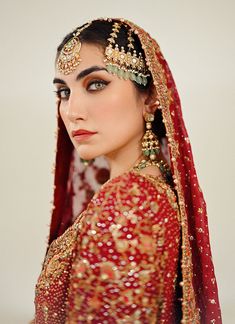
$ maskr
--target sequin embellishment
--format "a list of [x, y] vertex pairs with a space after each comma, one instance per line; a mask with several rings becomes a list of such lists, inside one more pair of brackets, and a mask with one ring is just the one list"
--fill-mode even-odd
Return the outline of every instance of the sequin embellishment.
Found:
[[46, 323], [54, 324], [97, 323], [171, 323], [175, 315], [175, 289], [178, 260], [180, 231], [178, 209], [175, 196], [169, 187], [161, 180], [153, 177], [140, 175], [132, 171], [110, 181], [94, 196], [80, 220], [75, 222], [64, 234], [52, 243], [37, 285], [36, 306], [36, 324]]

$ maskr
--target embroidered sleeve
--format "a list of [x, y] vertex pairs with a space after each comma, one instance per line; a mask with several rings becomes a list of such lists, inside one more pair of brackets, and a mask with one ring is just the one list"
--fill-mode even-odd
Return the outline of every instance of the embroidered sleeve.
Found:
[[[175, 202], [170, 203], [165, 189], [158, 188], [142, 177], [135, 179], [132, 175], [127, 179], [122, 179], [105, 187], [98, 196], [93, 198], [81, 228], [81, 241], [74, 255], [68, 301], [67, 323], [155, 323], [159, 313], [159, 309], [164, 306], [163, 294], [164, 286], [164, 278], [167, 269], [170, 258], [176, 255], [179, 231]], [[175, 278], [170, 274], [173, 286]]]

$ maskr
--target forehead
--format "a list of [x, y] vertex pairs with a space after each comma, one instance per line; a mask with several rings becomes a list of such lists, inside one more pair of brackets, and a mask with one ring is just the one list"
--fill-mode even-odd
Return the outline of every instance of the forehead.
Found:
[[104, 53], [104, 49], [100, 46], [95, 44], [83, 43], [82, 42], [81, 47], [81, 48], [79, 52], [79, 56], [81, 61], [75, 71], [68, 75], [64, 75], [61, 73], [56, 69], [56, 75], [59, 76], [63, 76], [63, 80], [64, 78], [68, 78], [73, 75], [75, 74], [73, 73], [77, 74], [83, 70], [95, 65], [100, 66], [104, 66], [105, 68], [104, 58], [105, 60]]
[[102, 47], [98, 45], [85, 43], [82, 43], [80, 53], [81, 62], [79, 65], [79, 66], [83, 66], [85, 64], [91, 64], [98, 63], [104, 65], [104, 51]]

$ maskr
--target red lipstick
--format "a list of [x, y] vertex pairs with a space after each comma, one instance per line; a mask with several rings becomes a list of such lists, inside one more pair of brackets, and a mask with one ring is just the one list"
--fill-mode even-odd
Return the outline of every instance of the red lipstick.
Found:
[[72, 137], [74, 137], [76, 141], [81, 141], [87, 139], [92, 135], [96, 134], [98, 132], [93, 132], [83, 129], [79, 129], [81, 130], [72, 131]]

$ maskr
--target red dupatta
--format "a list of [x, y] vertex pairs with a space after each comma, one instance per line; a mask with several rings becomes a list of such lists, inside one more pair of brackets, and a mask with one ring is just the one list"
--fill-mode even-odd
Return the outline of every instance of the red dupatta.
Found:
[[[133, 29], [138, 36], [142, 45], [150, 72], [151, 72], [156, 90], [156, 98], [159, 102], [166, 131], [167, 141], [171, 162], [171, 169], [177, 194], [181, 217], [182, 247], [181, 265], [182, 285], [182, 323], [222, 323], [216, 281], [210, 247], [206, 205], [198, 181], [193, 161], [192, 151], [182, 115], [180, 100], [172, 75], [156, 41], [142, 29], [129, 21], [115, 18], [115, 20], [120, 20]], [[94, 191], [108, 179], [108, 173], [107, 166], [101, 157], [97, 159], [85, 169], [79, 160], [69, 138], [60, 116], [58, 116], [58, 131], [55, 176], [54, 203], [50, 231], [49, 244], [69, 227], [78, 213], [85, 209]]]

